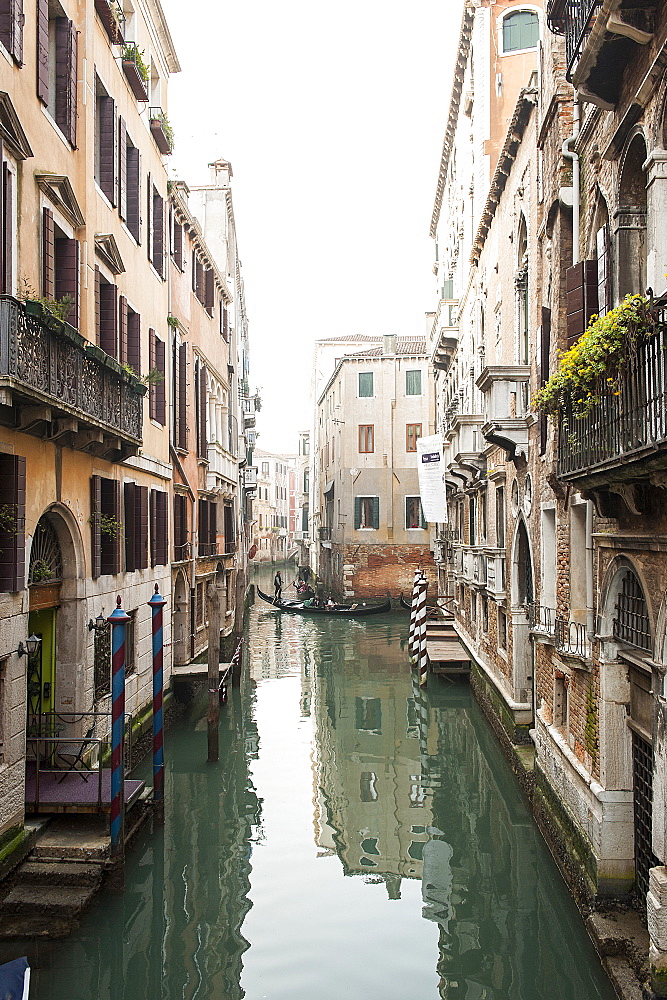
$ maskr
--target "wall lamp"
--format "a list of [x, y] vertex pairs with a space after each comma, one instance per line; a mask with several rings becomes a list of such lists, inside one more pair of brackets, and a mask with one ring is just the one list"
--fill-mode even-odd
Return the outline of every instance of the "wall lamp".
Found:
[[90, 619], [88, 623], [88, 631], [101, 631], [106, 627], [107, 623], [105, 616], [101, 611], [95, 620]]
[[19, 642], [16, 652], [19, 657], [26, 655], [33, 655], [39, 650], [42, 639], [33, 633], [26, 641], [24, 646], [24, 642]]

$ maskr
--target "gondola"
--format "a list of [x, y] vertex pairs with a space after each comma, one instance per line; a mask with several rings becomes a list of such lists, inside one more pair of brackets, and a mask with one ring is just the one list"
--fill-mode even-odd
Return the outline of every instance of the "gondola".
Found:
[[385, 613], [391, 610], [391, 601], [387, 600], [380, 604], [369, 605], [365, 603], [352, 604], [337, 604], [332, 607], [305, 607], [302, 601], [281, 601], [277, 603], [268, 595], [257, 588], [257, 595], [277, 610], [308, 615], [322, 615], [336, 617], [357, 617]]
[[[452, 614], [445, 609], [438, 605], [427, 605], [427, 617], [433, 618], [436, 617], [448, 617]], [[405, 599], [401, 593], [400, 598], [400, 606], [407, 610], [412, 610], [412, 606], [411, 602]]]

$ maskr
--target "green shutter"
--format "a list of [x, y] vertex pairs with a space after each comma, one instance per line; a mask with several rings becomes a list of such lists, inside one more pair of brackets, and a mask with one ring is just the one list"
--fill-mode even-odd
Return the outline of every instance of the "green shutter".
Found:
[[372, 525], [374, 529], [379, 529], [379, 497], [372, 497]]
[[372, 397], [374, 393], [373, 386], [373, 372], [359, 372], [358, 379], [359, 397]]
[[354, 497], [354, 509], [355, 529], [359, 529], [361, 525], [361, 497]]

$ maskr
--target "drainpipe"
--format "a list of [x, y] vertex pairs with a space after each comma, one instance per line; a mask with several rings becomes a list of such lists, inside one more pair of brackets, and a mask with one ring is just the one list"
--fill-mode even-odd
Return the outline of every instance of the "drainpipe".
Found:
[[563, 142], [562, 151], [562, 156], [572, 162], [572, 209], [573, 213], [572, 222], [572, 264], [578, 263], [579, 259], [580, 213], [580, 163], [578, 154], [574, 151], [573, 147], [579, 135], [580, 127], [580, 104], [576, 93], [573, 106], [572, 136]]
[[594, 603], [594, 569], [593, 536], [593, 503], [589, 499], [586, 503], [586, 625], [588, 641], [591, 644], [595, 635], [593, 601]]

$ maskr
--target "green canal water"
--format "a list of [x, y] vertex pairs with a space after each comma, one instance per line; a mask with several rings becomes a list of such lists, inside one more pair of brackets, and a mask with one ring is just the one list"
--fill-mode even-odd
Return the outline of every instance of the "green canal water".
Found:
[[413, 687], [405, 650], [407, 614], [385, 615], [355, 622], [282, 616], [257, 602], [249, 613], [244, 681], [222, 712], [220, 762], [207, 765], [205, 703], [199, 699], [166, 738], [166, 821], [163, 828], [142, 833], [128, 855], [125, 893], [104, 892], [70, 939], [27, 947], [34, 967], [30, 1000], [395, 1000], [612, 1000], [613, 992], [512, 775], [467, 688], [432, 678], [425, 696]]

